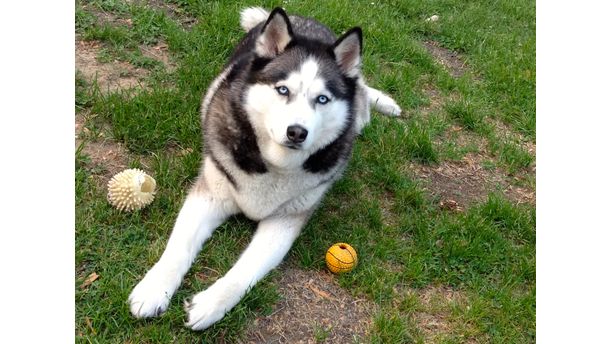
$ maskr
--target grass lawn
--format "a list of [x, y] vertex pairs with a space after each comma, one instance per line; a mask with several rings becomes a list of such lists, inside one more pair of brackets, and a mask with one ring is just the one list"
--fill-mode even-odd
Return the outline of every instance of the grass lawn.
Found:
[[[126, 300], [133, 287], [161, 255], [188, 188], [200, 169], [201, 133], [198, 108], [204, 92], [225, 63], [240, 36], [239, 10], [255, 4], [272, 10], [279, 2], [213, 1], [149, 1], [77, 0], [76, 5], [76, 229], [76, 341], [80, 343], [259, 342], [275, 338], [315, 342], [430, 343], [535, 343], [535, 1], [468, 2], [459, 0], [282, 2], [287, 12], [314, 17], [339, 34], [358, 24], [364, 31], [364, 74], [369, 84], [392, 95], [404, 111], [401, 118], [389, 118], [373, 112], [372, 121], [357, 141], [350, 166], [343, 179], [335, 185], [292, 248], [282, 267], [264, 279], [220, 322], [202, 333], [186, 330], [183, 300], [204, 289], [227, 271], [251, 239], [255, 224], [243, 217], [235, 217], [218, 229], [203, 249], [163, 316], [145, 322], [131, 317]], [[124, 214], [113, 209], [106, 200], [106, 182], [115, 173], [127, 167], [143, 168], [159, 183], [155, 202], [140, 212]], [[324, 257], [327, 246], [344, 241], [356, 247], [360, 260], [355, 272], [335, 277], [326, 272]], [[290, 299], [299, 304], [311, 304], [311, 299], [289, 293], [302, 273], [316, 297], [329, 306], [311, 314], [303, 310], [300, 333], [283, 311]], [[349, 322], [353, 313], [343, 306], [352, 302], [359, 305], [360, 326], [351, 335], [331, 312], [345, 312]], [[281, 337], [269, 328], [282, 328]], [[427, 21], [435, 13], [440, 20]], [[86, 281], [95, 272], [96, 280]]]

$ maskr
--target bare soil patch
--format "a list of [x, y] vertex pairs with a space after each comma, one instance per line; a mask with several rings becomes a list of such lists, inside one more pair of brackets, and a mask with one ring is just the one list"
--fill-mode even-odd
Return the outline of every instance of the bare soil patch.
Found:
[[339, 286], [331, 273], [320, 271], [304, 271], [296, 268], [284, 267], [280, 278], [277, 283], [282, 300], [275, 306], [271, 315], [257, 318], [247, 331], [247, 338], [245, 343], [317, 343], [316, 335], [326, 343], [342, 343], [363, 342], [368, 332], [375, 306], [372, 302], [365, 299], [357, 299], [352, 296], [344, 289]]
[[110, 179], [115, 174], [127, 168], [129, 164], [128, 152], [122, 145], [112, 140], [104, 139], [99, 141], [87, 142], [83, 147], [82, 153], [88, 156], [91, 160], [92, 168], [99, 169], [104, 179]]
[[125, 25], [123, 26], [132, 27], [132, 19], [128, 18], [106, 11], [98, 6], [91, 4], [83, 4], [82, 9], [92, 14], [96, 17], [96, 21], [98, 25], [103, 25], [108, 24], [114, 26]]
[[[197, 23], [197, 18], [186, 14], [184, 10], [178, 5], [161, 0], [150, 0], [146, 1], [146, 5], [159, 10], [165, 13], [169, 17], [177, 21], [185, 28], [190, 28]], [[137, 0], [133, 2], [138, 2]]]
[[428, 51], [429, 53], [433, 55], [437, 62], [443, 65], [449, 72], [453, 77], [458, 78], [462, 76], [467, 70], [466, 63], [457, 52], [448, 49], [441, 46], [439, 42], [433, 41], [424, 41], [424, 46]]
[[102, 44], [96, 41], [77, 41], [75, 59], [76, 70], [80, 72], [89, 81], [97, 80], [99, 87], [102, 92], [110, 92], [122, 89], [132, 88], [138, 86], [142, 86], [143, 79], [147, 76], [148, 72], [146, 69], [136, 67], [126, 62], [116, 60], [109, 63], [102, 63], [98, 61], [97, 57]]
[[[443, 161], [437, 165], [424, 165], [416, 163], [410, 163], [406, 168], [406, 173], [414, 175], [423, 182], [426, 189], [435, 197], [439, 199], [440, 208], [453, 211], [461, 211], [472, 204], [486, 200], [490, 192], [501, 192], [514, 202], [535, 204], [536, 197], [534, 189], [524, 186], [518, 186], [522, 180], [535, 171], [535, 163], [532, 171], [527, 171], [510, 177], [504, 170], [494, 166], [495, 159], [487, 149], [487, 139], [458, 125], [453, 125], [434, 141], [435, 146], [439, 146], [451, 143], [459, 149], [472, 152], [467, 154], [459, 161]], [[486, 119], [491, 121], [499, 138], [511, 140], [517, 142], [531, 154], [535, 156], [535, 144], [517, 134], [508, 126], [498, 120]], [[430, 100], [430, 104], [422, 108], [422, 112], [427, 115], [442, 109], [447, 99], [455, 99], [456, 95], [444, 96], [438, 89], [433, 86], [426, 84], [423, 90]]]
[[168, 51], [168, 46], [163, 40], [159, 40], [157, 44], [153, 46], [149, 46], [143, 45], [139, 47], [141, 52], [145, 56], [162, 62], [167, 71], [172, 71], [176, 69], [176, 65], [172, 60]]
[[[75, 67], [89, 81], [97, 80], [101, 92], [109, 92], [136, 87], [143, 87], [143, 82], [150, 72], [146, 69], [135, 66], [127, 62], [116, 59], [108, 63], [102, 63], [97, 58], [105, 43], [97, 41], [83, 41], [77, 33], [75, 59]], [[81, 7], [95, 16], [97, 25], [104, 25], [132, 27], [132, 19], [125, 17], [121, 14], [107, 12], [97, 6], [85, 5]], [[168, 71], [174, 70], [176, 66], [169, 54], [167, 43], [160, 39], [154, 46], [140, 45], [139, 50], [145, 56], [160, 61]], [[180, 10], [178, 6], [157, 1], [153, 1], [149, 6], [167, 11], [173, 8]]]
[[98, 175], [104, 179], [103, 181], [110, 179], [113, 175], [127, 168], [129, 164], [129, 152], [124, 146], [114, 140], [109, 138], [101, 132], [98, 137], [92, 138], [89, 132], [89, 129], [85, 127], [87, 120], [86, 115], [82, 114], [77, 114], [75, 120], [75, 150], [83, 144], [82, 153], [90, 158], [89, 168], [95, 171], [99, 171]]
[[423, 89], [429, 100], [429, 104], [421, 108], [424, 114], [428, 114], [441, 109], [445, 101], [445, 98], [440, 91], [435, 87], [427, 83]]
[[382, 221], [385, 226], [392, 227], [397, 227], [399, 224], [398, 219], [393, 210], [395, 205], [394, 202], [394, 198], [390, 191], [385, 191], [385, 196], [378, 198], [378, 202], [382, 215]]
[[[149, 74], [148, 70], [136, 67], [127, 62], [117, 60], [107, 63], [100, 62], [97, 57], [103, 45], [101, 42], [76, 40], [75, 69], [89, 82], [96, 80], [101, 92], [110, 92], [138, 87], [144, 87], [144, 80]], [[127, 168], [131, 158], [127, 148], [112, 138], [108, 125], [101, 125], [99, 134], [95, 137], [85, 125], [88, 120], [89, 112], [84, 112], [75, 115], [75, 149], [83, 145], [81, 152], [90, 158], [89, 168], [93, 171], [101, 185], [106, 183], [113, 175]], [[154, 46], [145, 46], [141, 47], [143, 55], [159, 60], [169, 69], [175, 68], [167, 52], [167, 46], [163, 41]], [[120, 19], [113, 15], [100, 10], [94, 12], [100, 21], [115, 23], [125, 23], [131, 25], [130, 19]]]
[[[487, 119], [492, 125], [494, 127], [498, 137], [511, 141], [516, 142], [524, 149], [528, 152], [535, 157], [536, 155], [536, 143], [533, 142], [514, 130], [507, 124], [497, 119]], [[535, 169], [535, 163], [534, 165], [534, 171]]]
[[484, 168], [484, 160], [490, 160], [484, 153], [469, 153], [460, 161], [444, 161], [436, 166], [428, 166], [412, 163], [408, 166], [408, 173], [412, 173], [422, 181], [426, 189], [434, 196], [439, 198], [441, 208], [460, 211], [472, 204], [486, 200], [489, 193], [500, 191], [515, 203], [535, 203], [535, 192], [526, 188], [512, 185], [510, 178], [501, 170], [496, 167]]
[[[129, 152], [124, 146], [112, 139], [106, 132], [110, 129], [102, 127], [97, 135], [93, 135], [86, 126], [90, 114], [86, 112], [75, 114], [75, 150], [82, 145], [82, 153], [90, 158], [89, 168], [99, 177], [99, 181], [102, 185], [115, 174], [128, 167], [129, 161]], [[97, 57], [102, 44], [96, 41], [76, 41], [75, 66], [77, 71], [90, 82], [97, 80], [101, 92], [113, 91], [135, 87], [141, 85], [141, 81], [147, 74], [146, 70], [137, 68], [126, 62], [116, 61], [109, 63], [102, 63], [98, 61]]]
[[462, 343], [477, 343], [476, 336], [479, 334], [477, 330], [464, 322], [458, 322], [453, 319], [451, 315], [451, 307], [459, 305], [466, 308], [468, 300], [462, 293], [451, 288], [442, 286], [438, 286], [410, 292], [416, 294], [423, 308], [415, 312], [412, 316], [417, 326], [423, 334], [424, 338], [424, 343], [439, 343], [446, 337], [454, 333], [467, 334]]

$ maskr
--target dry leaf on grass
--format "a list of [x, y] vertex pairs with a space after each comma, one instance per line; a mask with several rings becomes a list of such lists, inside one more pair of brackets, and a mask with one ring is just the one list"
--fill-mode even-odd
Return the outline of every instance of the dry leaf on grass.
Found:
[[81, 285], [80, 288], [85, 288], [92, 284], [93, 282], [99, 278], [99, 275], [95, 272], [94, 272], [90, 274]]
[[440, 209], [444, 210], [459, 211], [463, 211], [463, 208], [459, 205], [457, 201], [451, 199], [448, 199], [440, 201], [439, 205]]
[[330, 299], [332, 299], [330, 294], [317, 288], [310, 284], [308, 284], [308, 287], [314, 292], [318, 295], [324, 298], [332, 300]]
[[90, 319], [88, 318], [90, 317], [85, 317], [85, 321], [88, 328], [92, 331], [95, 336], [97, 333], [93, 327]]

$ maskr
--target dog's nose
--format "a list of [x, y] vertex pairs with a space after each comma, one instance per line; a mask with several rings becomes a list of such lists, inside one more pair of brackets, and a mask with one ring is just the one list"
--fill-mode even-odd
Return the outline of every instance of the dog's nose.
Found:
[[292, 125], [287, 128], [287, 138], [291, 141], [295, 143], [300, 143], [304, 142], [306, 138], [308, 133], [307, 129], [299, 125]]

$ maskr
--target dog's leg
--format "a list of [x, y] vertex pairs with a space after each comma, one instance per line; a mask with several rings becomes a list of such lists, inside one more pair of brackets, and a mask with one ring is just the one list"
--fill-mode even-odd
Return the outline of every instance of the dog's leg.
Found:
[[363, 79], [360, 79], [357, 87], [354, 107], [356, 110], [356, 118], [355, 122], [356, 128], [357, 133], [361, 133], [364, 127], [370, 122], [371, 118], [370, 109], [371, 107], [368, 90], [368, 86], [364, 84]]
[[194, 189], [187, 197], [179, 214], [165, 250], [160, 259], [133, 290], [128, 299], [131, 312], [135, 317], [142, 318], [157, 316], [164, 312], [168, 307], [170, 299], [180, 284], [184, 275], [188, 270], [204, 242], [210, 237], [214, 229], [224, 221], [231, 213], [235, 212], [233, 203], [227, 200], [223, 201], [213, 198], [208, 191]]
[[386, 115], [393, 116], [399, 116], [401, 113], [401, 109], [393, 99], [379, 90], [370, 87], [366, 85], [366, 89], [369, 101], [371, 106], [376, 110]]
[[401, 109], [393, 99], [379, 90], [367, 86], [362, 79], [360, 79], [357, 98], [358, 102], [355, 107], [357, 108], [356, 124], [357, 133], [361, 133], [363, 129], [370, 121], [370, 109], [372, 108], [386, 115], [393, 116], [399, 116], [401, 113]]
[[232, 308], [236, 305], [247, 292], [272, 269], [278, 265], [289, 250], [307, 219], [306, 215], [296, 216], [288, 216], [265, 219], [260, 222], [252, 241], [236, 263], [225, 276], [217, 280], [214, 284], [204, 291], [197, 294], [185, 306], [189, 317], [186, 326], [194, 330], [203, 330], [219, 320]]

